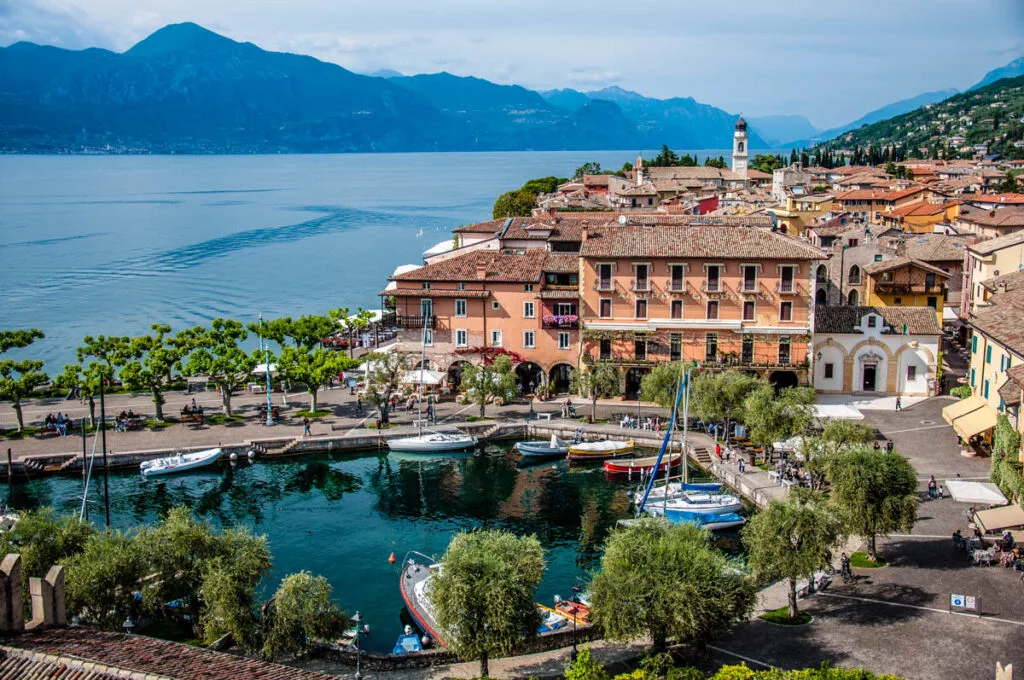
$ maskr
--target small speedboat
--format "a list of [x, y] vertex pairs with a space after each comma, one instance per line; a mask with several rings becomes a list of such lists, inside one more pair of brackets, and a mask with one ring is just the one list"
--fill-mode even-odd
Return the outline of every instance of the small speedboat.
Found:
[[183, 454], [179, 453], [173, 456], [146, 461], [140, 464], [140, 472], [145, 477], [178, 473], [201, 468], [216, 463], [222, 454], [222, 449], [215, 448], [197, 452]]
[[[640, 458], [613, 460], [606, 460], [603, 465], [605, 473], [614, 474], [626, 474], [630, 475], [644, 473], [650, 473], [658, 463], [658, 456]], [[668, 467], [678, 466], [682, 460], [682, 453], [664, 457], [661, 464], [657, 466], [658, 471], [663, 471]]]
[[474, 436], [457, 431], [444, 431], [440, 432], [424, 432], [416, 436], [393, 439], [387, 441], [388, 448], [393, 451], [417, 453], [432, 453], [452, 451], [462, 451], [473, 448], [477, 445], [478, 439]]
[[515, 443], [515, 448], [522, 456], [527, 457], [566, 456], [569, 452], [569, 448], [568, 444], [554, 435], [552, 435], [550, 441], [524, 441]]
[[419, 635], [410, 625], [406, 625], [403, 632], [398, 638], [391, 653], [397, 655], [419, 652], [423, 651], [423, 646]]
[[590, 623], [591, 611], [590, 606], [582, 602], [574, 600], [564, 600], [556, 595], [554, 610], [559, 614], [567, 618], [571, 621], [575, 620], [577, 626], [587, 625]]
[[564, 628], [570, 623], [569, 619], [553, 609], [537, 603], [537, 608], [541, 610], [542, 616], [542, 620], [537, 632], [540, 635], [550, 634], [558, 631]]
[[627, 455], [633, 451], [635, 443], [631, 440], [627, 441], [603, 440], [595, 442], [572, 444], [568, 446], [568, 459], [573, 460], [600, 460]]

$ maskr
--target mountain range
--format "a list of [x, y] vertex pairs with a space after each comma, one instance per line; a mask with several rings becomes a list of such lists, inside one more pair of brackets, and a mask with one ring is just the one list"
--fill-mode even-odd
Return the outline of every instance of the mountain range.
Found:
[[[389, 70], [365, 76], [307, 56], [266, 51], [253, 44], [236, 42], [192, 23], [166, 25], [122, 54], [96, 48], [75, 51], [23, 42], [0, 49], [0, 152], [64, 152], [253, 153], [306, 152], [654, 149], [666, 144], [675, 149], [730, 148], [736, 114], [688, 98], [655, 99], [616, 87], [586, 92], [568, 89], [539, 92], [522, 87], [444, 73], [405, 76]], [[802, 116], [750, 117], [749, 146], [755, 149], [786, 146], [787, 140], [810, 140], [915, 108], [936, 92], [879, 109], [846, 127], [820, 132]], [[1003, 68], [1024, 71], [1024, 58]]]

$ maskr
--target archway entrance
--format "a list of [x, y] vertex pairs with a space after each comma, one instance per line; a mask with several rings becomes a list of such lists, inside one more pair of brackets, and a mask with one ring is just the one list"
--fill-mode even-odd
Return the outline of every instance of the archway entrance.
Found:
[[857, 290], [850, 290], [847, 299], [849, 305], [853, 306], [857, 306], [859, 303], [859, 294]]
[[531, 394], [535, 393], [537, 389], [543, 385], [544, 377], [543, 369], [538, 365], [532, 362], [524, 362], [519, 364], [515, 367], [515, 371], [518, 385], [522, 394]]
[[626, 400], [636, 400], [639, 398], [642, 379], [646, 375], [651, 371], [647, 368], [631, 368], [626, 372], [625, 385], [625, 396]]
[[797, 375], [791, 371], [774, 371], [769, 377], [769, 382], [773, 387], [777, 395], [782, 389], [799, 386], [799, 381]]
[[815, 304], [819, 306], [823, 306], [827, 304], [827, 293], [825, 289], [819, 289], [816, 294]]
[[549, 383], [551, 388], [555, 394], [563, 394], [568, 393], [570, 383], [572, 366], [568, 364], [556, 364], [551, 370], [549, 374]]
[[447, 371], [447, 383], [452, 389], [456, 391], [460, 388], [463, 371], [468, 362], [464, 361], [454, 361], [449, 367]]

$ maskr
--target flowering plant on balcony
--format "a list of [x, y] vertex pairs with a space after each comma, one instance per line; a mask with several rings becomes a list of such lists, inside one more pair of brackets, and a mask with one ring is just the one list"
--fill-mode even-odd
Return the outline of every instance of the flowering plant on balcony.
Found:
[[457, 349], [454, 353], [458, 355], [477, 355], [481, 357], [483, 365], [488, 366], [492, 364], [497, 358], [503, 356], [508, 357], [513, 365], [526, 362], [521, 354], [499, 347], [481, 347]]
[[578, 315], [571, 314], [567, 315], [547, 315], [543, 316], [542, 320], [544, 324], [562, 326], [574, 326], [578, 323], [579, 317]]

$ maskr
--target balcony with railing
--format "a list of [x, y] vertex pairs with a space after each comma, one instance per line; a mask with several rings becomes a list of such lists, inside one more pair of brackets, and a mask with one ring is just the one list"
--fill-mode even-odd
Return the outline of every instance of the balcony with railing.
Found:
[[760, 290], [760, 283], [756, 280], [748, 280], [744, 279], [739, 285], [738, 290], [741, 294], [757, 294]]
[[802, 290], [800, 284], [794, 281], [777, 281], [775, 287], [775, 292], [781, 295], [796, 295], [800, 294]]
[[407, 328], [411, 329], [422, 328], [435, 328], [437, 319], [435, 315], [428, 316], [418, 315], [395, 315], [395, 325], [401, 328]]
[[706, 280], [702, 282], [700, 290], [705, 296], [724, 296], [728, 294], [728, 287], [722, 280]]
[[542, 328], [547, 329], [574, 330], [579, 328], [579, 316], [575, 314], [557, 314], [555, 315], [544, 315], [542, 318]]
[[680, 294], [685, 293], [687, 289], [686, 282], [684, 279], [670, 279], [666, 284], [665, 289], [667, 292]]
[[646, 278], [641, 279], [632, 279], [630, 285], [630, 290], [634, 292], [642, 292], [646, 293], [651, 291], [651, 286], [650, 279]]
[[879, 294], [893, 294], [897, 295], [906, 294], [931, 294], [938, 295], [943, 292], [943, 285], [937, 281], [930, 286], [926, 283], [918, 282], [914, 283], [908, 282], [888, 282], [876, 280], [874, 286], [875, 292]]
[[615, 290], [614, 279], [595, 279], [593, 286], [593, 290], [600, 292], [611, 292]]

